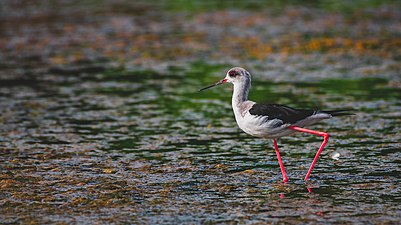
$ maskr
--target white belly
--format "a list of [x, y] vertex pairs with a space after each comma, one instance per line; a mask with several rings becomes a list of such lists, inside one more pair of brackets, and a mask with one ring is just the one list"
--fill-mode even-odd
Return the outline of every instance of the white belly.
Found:
[[278, 126], [282, 122], [277, 119], [269, 120], [267, 121], [266, 117], [256, 117], [248, 113], [243, 117], [236, 118], [237, 122], [239, 126], [244, 132], [253, 136], [264, 138], [276, 138], [287, 135], [294, 132], [294, 131], [287, 128], [289, 125]]

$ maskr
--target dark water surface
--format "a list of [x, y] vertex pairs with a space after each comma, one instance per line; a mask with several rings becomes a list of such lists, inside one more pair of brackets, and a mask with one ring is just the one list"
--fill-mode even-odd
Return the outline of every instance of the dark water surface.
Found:
[[[401, 224], [401, 9], [399, 1], [372, 0], [336, 1], [322, 0], [304, 1], [224, 1], [188, 0], [183, 1], [105, 0], [60, 1], [36, 0], [4, 1], [0, 2], [0, 224], [262, 224], [277, 223], [300, 224]], [[305, 133], [279, 139], [279, 145], [290, 181], [283, 185], [272, 141], [254, 138], [241, 132], [236, 124], [231, 107], [231, 85], [225, 85], [200, 93], [199, 89], [223, 78], [227, 70], [234, 66], [243, 66], [252, 73], [251, 100], [292, 106], [325, 109], [354, 108], [355, 116], [333, 118], [310, 128], [330, 133], [331, 138], [306, 184], [302, 181], [322, 139]]]
[[171, 68], [165, 73], [124, 69], [112, 69], [93, 73], [86, 71], [51, 70], [42, 76], [33, 76], [31, 80], [2, 80], [0, 90], [1, 134], [0, 138], [1, 158], [1, 185], [2, 223], [9, 223], [33, 221], [38, 223], [55, 222], [89, 223], [95, 221], [103, 223], [115, 222], [122, 223], [214, 223], [227, 222], [252, 223], [256, 222], [321, 223], [398, 223], [401, 217], [400, 158], [401, 91], [384, 78], [343, 79], [339, 78], [317, 79], [311, 82], [299, 80], [272, 82], [266, 77], [254, 74], [250, 100], [282, 103], [297, 107], [319, 107], [330, 109], [351, 107], [355, 109], [356, 116], [333, 118], [312, 128], [331, 133], [331, 138], [307, 184], [302, 181], [322, 138], [301, 134], [281, 139], [279, 143], [290, 180], [288, 184], [283, 185], [272, 142], [251, 137], [241, 132], [235, 123], [230, 103], [232, 87], [228, 84], [199, 94], [198, 89], [223, 77], [229, 66], [195, 63], [186, 69]]

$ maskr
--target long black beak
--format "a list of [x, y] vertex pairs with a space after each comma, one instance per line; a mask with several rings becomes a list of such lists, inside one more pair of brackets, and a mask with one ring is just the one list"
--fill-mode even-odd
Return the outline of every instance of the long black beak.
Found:
[[209, 86], [203, 88], [198, 91], [201, 91], [214, 87], [222, 84], [227, 82], [227, 79], [223, 79], [218, 82]]

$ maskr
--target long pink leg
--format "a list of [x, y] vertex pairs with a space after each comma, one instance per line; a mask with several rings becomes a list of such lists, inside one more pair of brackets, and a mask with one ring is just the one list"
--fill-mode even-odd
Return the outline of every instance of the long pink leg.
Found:
[[327, 143], [329, 139], [329, 134], [324, 132], [316, 131], [298, 127], [294, 126], [290, 126], [287, 128], [289, 128], [296, 131], [308, 133], [321, 136], [325, 138], [324, 139], [317, 153], [316, 154], [314, 159], [304, 179], [304, 181], [307, 181], [319, 157], [319, 156]]
[[277, 157], [279, 163], [283, 178], [284, 183], [287, 183], [288, 182], [288, 178], [286, 174], [284, 166], [280, 155], [276, 139], [273, 139], [275, 150]]

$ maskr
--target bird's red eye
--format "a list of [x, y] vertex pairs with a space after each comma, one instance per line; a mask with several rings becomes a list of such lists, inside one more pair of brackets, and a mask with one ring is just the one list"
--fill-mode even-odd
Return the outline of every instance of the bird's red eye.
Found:
[[230, 73], [228, 73], [230, 77], [234, 77], [239, 74], [236, 72], [238, 71], [232, 70], [230, 71], [228, 72]]

